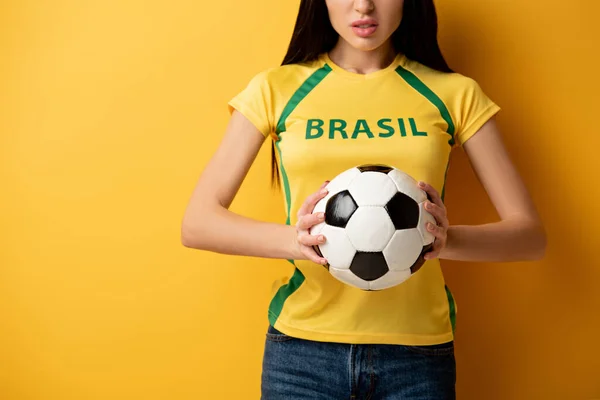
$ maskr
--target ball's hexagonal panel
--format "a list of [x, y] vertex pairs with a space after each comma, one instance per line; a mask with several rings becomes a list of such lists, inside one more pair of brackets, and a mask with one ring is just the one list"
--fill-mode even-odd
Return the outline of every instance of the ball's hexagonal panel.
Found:
[[389, 271], [385, 258], [381, 252], [357, 252], [354, 257], [351, 263], [350, 270], [359, 278], [366, 281], [373, 281], [382, 277]]
[[355, 249], [358, 251], [370, 252], [381, 251], [386, 247], [395, 230], [394, 226], [386, 210], [382, 207], [359, 207], [350, 219], [346, 227], [346, 232]]
[[386, 209], [391, 219], [396, 230], [416, 228], [418, 224], [420, 215], [419, 206], [412, 198], [400, 192], [396, 192], [396, 193], [385, 206]]
[[328, 193], [325, 197], [317, 202], [312, 212], [314, 214], [325, 211], [328, 200], [332, 197], [332, 193]]
[[423, 265], [426, 261], [423, 256], [428, 252], [432, 250], [433, 246], [433, 244], [429, 244], [431, 245], [424, 246], [424, 247], [416, 262], [415, 262], [411, 268], [411, 273], [413, 274], [417, 272]]
[[369, 290], [369, 283], [361, 279], [355, 275], [350, 270], [346, 269], [338, 269], [333, 267], [328, 270], [334, 277], [344, 283], [358, 288], [364, 290]]
[[322, 230], [326, 224], [325, 222], [321, 222], [309, 228], [309, 234], [313, 235], [317, 235], [321, 233], [322, 231]]
[[360, 172], [365, 172], [370, 171], [379, 172], [385, 174], [389, 173], [389, 172], [394, 169], [390, 166], [382, 164], [364, 164], [357, 167]]
[[351, 168], [339, 174], [332, 179], [325, 187], [328, 191], [327, 195], [316, 204], [313, 213], [325, 211], [328, 200], [336, 194], [344, 190], [347, 190], [349, 186], [353, 179], [361, 173], [357, 168]]
[[318, 246], [323, 256], [328, 262], [329, 266], [340, 269], [349, 269], [356, 252], [346, 233], [345, 229], [328, 225], [325, 225], [321, 232], [325, 237], [325, 243], [321, 244]]
[[426, 245], [433, 243], [435, 236], [431, 232], [427, 230], [426, 224], [429, 222], [433, 224], [434, 226], [437, 225], [436, 219], [427, 211], [426, 211], [424, 207], [425, 203], [421, 203], [417, 206], [419, 206], [419, 219], [417, 227], [421, 235], [423, 240], [423, 244]]
[[387, 264], [390, 270], [394, 271], [409, 270], [417, 260], [423, 249], [422, 237], [417, 229], [409, 229], [395, 231], [391, 239], [383, 251]]
[[413, 199], [416, 203], [420, 203], [427, 199], [426, 192], [422, 190], [418, 187], [417, 182], [414, 178], [407, 174], [397, 169], [394, 169], [388, 173], [389, 178], [394, 182], [396, 186], [398, 191], [404, 193]]
[[334, 195], [327, 203], [325, 213], [325, 222], [329, 225], [344, 228], [358, 207], [348, 190], [344, 190]]
[[398, 191], [394, 182], [390, 179], [388, 175], [378, 172], [367, 171], [362, 173], [354, 178], [348, 189], [358, 206], [384, 206]]
[[369, 289], [374, 291], [386, 289], [396, 286], [402, 283], [412, 276], [411, 271], [409, 268], [408, 270], [394, 271], [390, 271], [380, 278], [376, 280], [369, 282]]

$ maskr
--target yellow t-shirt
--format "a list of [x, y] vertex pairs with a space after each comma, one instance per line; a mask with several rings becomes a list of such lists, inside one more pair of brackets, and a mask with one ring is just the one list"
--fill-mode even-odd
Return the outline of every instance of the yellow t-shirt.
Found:
[[[450, 151], [466, 142], [491, 117], [499, 111], [499, 107], [488, 98], [474, 80], [456, 73], [442, 73], [400, 55], [386, 68], [367, 74], [358, 74], [343, 69], [332, 62], [326, 52], [313, 61], [271, 68], [255, 75], [246, 88], [229, 102], [229, 111], [236, 109], [248, 118], [265, 136], [275, 140], [288, 224], [295, 225], [297, 211], [308, 195], [316, 191], [323, 182], [354, 166], [374, 163], [394, 166], [415, 178], [429, 183], [443, 195]], [[268, 312], [269, 322], [283, 333], [304, 339], [333, 342], [420, 345], [437, 344], [453, 340], [456, 310], [456, 305], [449, 289], [445, 283], [438, 258], [428, 261], [410, 278], [400, 285], [380, 291], [364, 291], [345, 284], [334, 278], [325, 267], [306, 260], [290, 260], [294, 265], [289, 278], [276, 283]]]

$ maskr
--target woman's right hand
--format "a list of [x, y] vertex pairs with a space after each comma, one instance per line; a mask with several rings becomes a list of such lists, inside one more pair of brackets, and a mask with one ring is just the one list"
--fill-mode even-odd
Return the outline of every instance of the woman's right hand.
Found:
[[325, 187], [330, 181], [325, 181], [321, 186], [318, 191], [308, 196], [300, 208], [297, 214], [296, 233], [296, 244], [298, 253], [304, 258], [312, 261], [323, 266], [327, 264], [327, 260], [319, 255], [312, 247], [324, 243], [326, 239], [323, 234], [315, 235], [311, 235], [308, 230], [313, 226], [324, 221], [325, 216], [323, 212], [316, 213], [312, 213], [317, 202], [326, 196], [328, 192]]

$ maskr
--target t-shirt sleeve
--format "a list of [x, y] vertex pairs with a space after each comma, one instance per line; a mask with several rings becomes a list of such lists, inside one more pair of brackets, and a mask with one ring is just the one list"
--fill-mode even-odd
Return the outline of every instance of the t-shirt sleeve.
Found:
[[234, 109], [238, 111], [246, 117], [265, 137], [269, 136], [274, 129], [272, 95], [271, 88], [267, 79], [267, 71], [263, 71], [253, 77], [244, 89], [235, 96], [228, 102], [228, 109], [230, 114], [233, 113]]
[[461, 146], [470, 138], [493, 116], [500, 111], [500, 107], [491, 100], [483, 91], [478, 83], [472, 79], [467, 77], [463, 77], [458, 94], [454, 99], [454, 103], [451, 107], [452, 117], [455, 123], [455, 141], [457, 146]]

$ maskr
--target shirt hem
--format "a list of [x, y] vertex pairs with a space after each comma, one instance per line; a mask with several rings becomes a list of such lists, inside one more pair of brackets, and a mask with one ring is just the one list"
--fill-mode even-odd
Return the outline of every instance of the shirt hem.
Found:
[[355, 344], [382, 344], [405, 345], [433, 345], [445, 343], [454, 340], [454, 332], [449, 332], [438, 334], [383, 334], [354, 332], [350, 333], [340, 332], [329, 332], [315, 331], [297, 328], [286, 324], [277, 319], [274, 328], [289, 336], [302, 339], [324, 342], [329, 342]]

